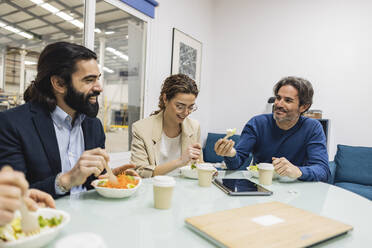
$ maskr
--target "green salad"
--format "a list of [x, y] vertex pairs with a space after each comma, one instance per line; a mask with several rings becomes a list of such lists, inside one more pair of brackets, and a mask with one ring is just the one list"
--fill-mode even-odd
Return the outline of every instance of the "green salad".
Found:
[[195, 163], [194, 161], [191, 165], [191, 169], [196, 169], [197, 168]]
[[[15, 217], [12, 221], [12, 222], [4, 226], [0, 227], [0, 240], [7, 242], [12, 241], [14, 241], [26, 236], [21, 227], [21, 217], [19, 213], [17, 212]], [[62, 223], [63, 219], [62, 215], [58, 217], [46, 218], [40, 215], [38, 218], [39, 225], [41, 230], [40, 231], [45, 230], [43, 229], [53, 228], [57, 226]]]

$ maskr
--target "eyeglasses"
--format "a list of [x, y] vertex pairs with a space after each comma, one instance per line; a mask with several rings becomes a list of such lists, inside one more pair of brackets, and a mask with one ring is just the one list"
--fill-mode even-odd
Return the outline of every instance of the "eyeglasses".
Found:
[[176, 103], [175, 106], [176, 106], [176, 110], [179, 112], [183, 112], [187, 109], [190, 113], [195, 111], [199, 108], [195, 105], [192, 105], [188, 107], [186, 107], [186, 105], [178, 103]]

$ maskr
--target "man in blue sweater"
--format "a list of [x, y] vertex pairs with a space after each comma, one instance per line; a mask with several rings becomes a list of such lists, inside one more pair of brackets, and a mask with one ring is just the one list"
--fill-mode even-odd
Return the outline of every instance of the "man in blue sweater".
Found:
[[311, 83], [304, 79], [296, 77], [286, 77], [281, 80], [274, 86], [275, 102], [273, 108], [273, 114], [258, 115], [249, 120], [242, 131], [240, 139], [236, 147], [234, 141], [225, 139], [221, 139], [217, 141], [214, 148], [217, 154], [224, 157], [225, 162], [228, 168], [233, 170], [239, 168], [252, 151], [255, 163], [273, 163], [276, 172], [280, 175], [305, 181], [320, 181], [327, 182], [330, 175], [328, 163], [328, 155], [326, 145], [326, 139], [321, 124], [316, 120], [305, 117], [301, 115], [308, 110], [312, 104], [313, 90]]

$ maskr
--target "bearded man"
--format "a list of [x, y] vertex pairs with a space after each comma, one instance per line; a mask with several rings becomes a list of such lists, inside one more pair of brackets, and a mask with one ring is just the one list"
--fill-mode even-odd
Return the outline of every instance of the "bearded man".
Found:
[[214, 147], [215, 151], [218, 155], [223, 156], [228, 169], [235, 169], [239, 168], [250, 153], [253, 153], [254, 164], [263, 163], [272, 163], [276, 172], [281, 176], [285, 176], [304, 181], [320, 181], [327, 182], [330, 176], [330, 172], [328, 164], [328, 157], [325, 134], [320, 123], [316, 120], [301, 116], [311, 107], [314, 90], [310, 82], [302, 78], [296, 77], [286, 77], [279, 81], [274, 87], [275, 101], [274, 103], [273, 114], [258, 115], [249, 120], [242, 131], [240, 139], [236, 147], [234, 141], [225, 139], [221, 139], [216, 142]]
[[36, 78], [26, 90], [24, 94], [25, 104], [10, 110], [0, 113], [0, 168], [6, 165], [12, 166], [15, 170], [22, 171], [26, 176], [31, 188], [36, 188], [49, 193], [55, 198], [70, 193], [78, 193], [90, 188], [90, 184], [93, 179], [101, 174], [107, 165], [109, 157], [105, 150], [105, 135], [100, 121], [96, 117], [99, 108], [97, 98], [102, 90], [99, 80], [100, 76], [96, 53], [80, 45], [64, 42], [58, 42], [48, 45], [41, 53], [38, 61]]

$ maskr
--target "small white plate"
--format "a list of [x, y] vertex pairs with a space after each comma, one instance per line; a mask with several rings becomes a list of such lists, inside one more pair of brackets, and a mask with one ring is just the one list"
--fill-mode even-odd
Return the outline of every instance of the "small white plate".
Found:
[[109, 179], [97, 179], [95, 180], [91, 183], [92, 185], [100, 195], [109, 198], [123, 198], [128, 197], [134, 194], [140, 186], [142, 181], [140, 177], [134, 177], [139, 180], [138, 185], [137, 183], [136, 187], [129, 189], [123, 189], [111, 188], [101, 187], [97, 185], [101, 182], [105, 182]]
[[37, 211], [37, 215], [41, 215], [45, 218], [49, 218], [63, 216], [63, 220], [58, 226], [51, 228], [46, 229], [42, 229], [39, 234], [31, 235], [33, 236], [23, 237], [15, 241], [5, 242], [0, 241], [0, 247], [7, 248], [38, 248], [44, 246], [55, 238], [58, 233], [63, 229], [70, 220], [70, 215], [65, 211], [48, 208], [39, 208]]
[[258, 178], [259, 177], [258, 170], [253, 170], [249, 169], [249, 166], [245, 168], [249, 171], [249, 172], [252, 177]]
[[[248, 168], [250, 167], [245, 168], [247, 169], [252, 177], [258, 178], [259, 176], [258, 170], [252, 170]], [[275, 179], [279, 179], [280, 178], [279, 174], [278, 174], [274, 171], [273, 177], [274, 181]]]
[[184, 166], [180, 168], [180, 171], [181, 175], [187, 178], [194, 179], [198, 179], [198, 177], [197, 168], [191, 169], [191, 167], [189, 164], [188, 166]]

